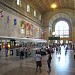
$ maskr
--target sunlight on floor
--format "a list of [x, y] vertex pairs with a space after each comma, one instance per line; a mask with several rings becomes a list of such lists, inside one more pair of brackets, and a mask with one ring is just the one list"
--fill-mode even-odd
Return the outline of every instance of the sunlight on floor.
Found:
[[[66, 58], [65, 51], [64, 47], [62, 45], [61, 50], [61, 54], [58, 54], [56, 55], [57, 57], [55, 64], [57, 69], [62, 70], [63, 69], [67, 69], [69, 64], [69, 58]], [[59, 65], [58, 66], [58, 64], [59, 64]]]

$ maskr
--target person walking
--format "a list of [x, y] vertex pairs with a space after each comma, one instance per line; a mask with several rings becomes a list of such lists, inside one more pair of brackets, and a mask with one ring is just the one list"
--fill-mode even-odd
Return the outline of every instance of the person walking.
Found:
[[21, 52], [21, 59], [23, 59], [24, 53], [22, 49]]
[[26, 47], [25, 52], [25, 58], [29, 57], [28, 56], [28, 49]]
[[46, 72], [50, 72], [51, 70], [51, 64], [50, 66], [52, 57], [50, 51], [48, 54], [47, 64], [48, 66], [48, 71]]
[[20, 49], [19, 55], [20, 53], [20, 59], [23, 59], [24, 53], [22, 46]]
[[35, 57], [36, 65], [36, 73], [38, 71], [38, 67], [41, 73], [42, 71], [41, 72], [42, 63], [41, 61], [42, 57], [40, 53], [40, 51], [36, 51]]
[[74, 55], [74, 60], [75, 58], [75, 43], [74, 41], [73, 47]]
[[7, 58], [8, 54], [8, 44], [6, 42], [5, 47], [5, 55]]

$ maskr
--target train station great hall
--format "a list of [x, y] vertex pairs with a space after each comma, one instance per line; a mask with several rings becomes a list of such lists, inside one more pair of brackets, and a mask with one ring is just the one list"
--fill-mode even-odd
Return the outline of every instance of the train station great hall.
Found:
[[[74, 48], [75, 44], [75, 0], [0, 0], [0, 75], [75, 75], [75, 60], [74, 58], [75, 52]], [[35, 54], [35, 51], [39, 49], [41, 49], [43, 54], [45, 53], [45, 55], [42, 55], [42, 72], [36, 72]], [[51, 45], [52, 47], [53, 53], [51, 54], [52, 58], [51, 65], [51, 72], [49, 73], [46, 71], [48, 70], [47, 65], [47, 54], [46, 49], [50, 47]], [[26, 59], [25, 55], [26, 56], [24, 53], [23, 59], [20, 59], [19, 55], [20, 49], [21, 49], [25, 50], [27, 48], [28, 50], [28, 54]], [[56, 51], [56, 44], [60, 44], [61, 46], [61, 54], [57, 54]], [[67, 53], [65, 55], [65, 50], [64, 45], [67, 45], [68, 47]], [[7, 44], [8, 48], [8, 50], [7, 52], [5, 48]]]

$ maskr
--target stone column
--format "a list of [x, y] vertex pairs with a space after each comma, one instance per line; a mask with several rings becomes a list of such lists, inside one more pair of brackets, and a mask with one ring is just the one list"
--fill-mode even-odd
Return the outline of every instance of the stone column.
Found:
[[72, 31], [72, 35], [71, 33], [72, 37], [72, 42], [74, 42], [75, 40], [75, 26], [73, 26]]

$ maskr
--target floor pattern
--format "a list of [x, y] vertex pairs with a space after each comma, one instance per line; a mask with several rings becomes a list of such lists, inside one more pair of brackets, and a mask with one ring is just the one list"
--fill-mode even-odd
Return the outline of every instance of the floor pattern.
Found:
[[36, 66], [34, 58], [30, 57], [26, 59], [25, 58], [22, 60], [19, 59], [19, 57], [12, 57], [14, 56], [6, 57], [1, 57], [0, 60], [0, 75], [75, 75], [75, 63], [74, 54], [73, 50], [68, 50], [66, 56], [65, 54], [65, 50], [63, 48], [62, 46], [61, 54], [56, 54], [56, 53], [55, 51], [52, 55], [51, 68], [51, 72], [49, 73], [46, 71], [48, 70], [47, 67], [47, 54], [46, 56], [42, 56], [42, 71], [40, 74], [39, 69], [37, 73], [36, 71]]

